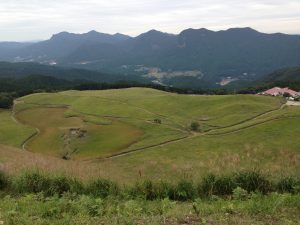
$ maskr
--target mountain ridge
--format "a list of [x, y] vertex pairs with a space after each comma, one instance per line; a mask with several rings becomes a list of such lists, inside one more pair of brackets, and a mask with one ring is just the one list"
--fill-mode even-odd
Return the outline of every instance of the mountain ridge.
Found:
[[[4, 53], [0, 54], [0, 60], [15, 62], [30, 61], [44, 64], [103, 71], [129, 75], [152, 76], [153, 82], [174, 86], [182, 82], [192, 86], [201, 86], [206, 85], [217, 86], [221, 83], [238, 80], [255, 80], [279, 68], [300, 66], [300, 35], [291, 35], [279, 33], [268, 34], [257, 31], [249, 27], [243, 28], [231, 28], [226, 30], [214, 31], [204, 28], [196, 29], [190, 28], [184, 30], [178, 34], [170, 34], [153, 29], [134, 37], [129, 36], [118, 33], [112, 35], [98, 32], [93, 30], [82, 34], [63, 32], [54, 35], [48, 40], [31, 44], [15, 49], [8, 47], [4, 48], [0, 42], [0, 50], [5, 49]], [[188, 71], [193, 71], [202, 76], [185, 76]]]

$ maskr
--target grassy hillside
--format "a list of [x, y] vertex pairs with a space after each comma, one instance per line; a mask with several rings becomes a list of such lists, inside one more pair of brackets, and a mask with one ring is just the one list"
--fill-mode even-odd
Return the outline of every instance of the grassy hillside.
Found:
[[[291, 175], [299, 175], [300, 168], [299, 161], [300, 144], [297, 140], [297, 134], [300, 123], [300, 108], [296, 107], [284, 106], [284, 99], [250, 95], [206, 96], [181, 95], [143, 88], [131, 88], [127, 89], [98, 91], [69, 91], [57, 93], [34, 94], [20, 98], [14, 108], [15, 116], [29, 131], [24, 138], [18, 136], [19, 141], [4, 142], [6, 133], [0, 133], [0, 143], [5, 145], [20, 146], [37, 128], [39, 133], [27, 141], [24, 146], [29, 152], [22, 153], [23, 157], [14, 152], [14, 156], [19, 158], [15, 164], [10, 163], [10, 156], [2, 160], [8, 169], [16, 170], [23, 165], [27, 167], [37, 167], [47, 170], [61, 170], [76, 176], [86, 179], [97, 176], [105, 177], [123, 182], [135, 181], [140, 177], [158, 179], [163, 178], [172, 179], [184, 176], [199, 177], [210, 172], [222, 173], [257, 168], [278, 175], [286, 174]], [[190, 126], [192, 122], [199, 122], [200, 130], [196, 132], [191, 130]], [[29, 158], [33, 157], [30, 152], [40, 153], [36, 159], [28, 163]], [[57, 166], [53, 168], [49, 163], [40, 163], [53, 160]], [[7, 123], [11, 126], [15, 123], [9, 115]], [[4, 150], [1, 157], [9, 153]], [[10, 114], [7, 112], [2, 116]]]
[[10, 111], [6, 110], [1, 110], [0, 108], [0, 143], [3, 144], [12, 146], [21, 147], [24, 142], [24, 141], [35, 133], [34, 129], [25, 125], [21, 124], [14, 119], [12, 114]]

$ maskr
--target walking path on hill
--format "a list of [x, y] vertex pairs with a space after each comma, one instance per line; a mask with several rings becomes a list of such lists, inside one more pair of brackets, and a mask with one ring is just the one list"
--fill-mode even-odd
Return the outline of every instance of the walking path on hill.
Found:
[[[203, 133], [197, 133], [193, 132], [192, 135], [187, 136], [182, 138], [180, 138], [149, 146], [129, 151], [126, 151], [115, 154], [107, 157], [100, 158], [97, 160], [102, 160], [112, 159], [142, 151], [148, 150], [153, 148], [156, 147], [161, 147], [166, 145], [175, 143], [191, 138], [209, 135], [214, 135], [214, 136], [227, 134], [241, 131], [242, 130], [260, 125], [274, 120], [278, 120], [282, 118], [274, 118], [266, 121], [262, 121], [245, 127], [239, 128], [236, 130], [225, 132], [227, 133], [209, 134], [209, 133], [216, 130], [233, 127], [244, 124], [247, 122], [254, 121], [258, 118], [266, 115], [271, 114], [282, 109], [283, 109], [286, 104], [282, 103], [279, 108], [274, 109], [260, 114], [248, 119], [235, 124], [230, 125], [225, 127], [220, 127], [213, 129], [210, 130]], [[286, 117], [284, 118], [288, 118], [290, 117]], [[96, 159], [95, 160], [91, 160], [94, 161], [98, 159]]]
[[[32, 139], [40, 134], [40, 130], [38, 128], [34, 127], [36, 131], [36, 132], [29, 136], [21, 145], [22, 150], [26, 151], [26, 146], [28, 142], [32, 140]], [[15, 115], [16, 113], [14, 109], [15, 106], [20, 103], [23, 103], [23, 101], [16, 100], [15, 99], [14, 104], [11, 115], [11, 119], [16, 123], [21, 125], [25, 125], [23, 124], [16, 119]]]
[[[259, 118], [283, 109], [287, 103], [282, 103], [278, 108], [267, 111], [254, 116], [250, 118], [244, 120], [237, 123], [222, 127], [218, 127], [214, 128], [202, 133], [188, 132], [186, 128], [182, 125], [178, 123], [175, 123], [183, 128], [183, 129], [171, 126], [172, 125], [162, 124], [167, 126], [172, 129], [180, 131], [186, 135], [183, 137], [178, 138], [151, 145], [131, 150], [120, 152], [107, 157], [104, 157], [85, 161], [95, 161], [112, 159], [147, 150], [157, 147], [161, 147], [167, 145], [179, 142], [188, 139], [203, 136], [209, 135], [210, 136], [214, 136], [228, 134], [241, 131], [242, 130], [260, 125], [275, 120], [282, 119], [277, 117], [268, 120], [264, 120], [253, 124], [248, 125], [244, 127], [238, 127], [237, 129], [214, 134], [211, 132], [227, 128], [232, 128], [254, 121], [254, 122]], [[142, 120], [142, 119], [126, 117], [120, 117], [108, 115], [101, 115], [85, 113], [79, 111], [74, 109], [69, 105], [45, 104], [31, 103], [27, 103], [29, 104], [38, 105], [44, 107], [66, 107], [77, 113], [83, 115], [87, 115], [99, 117], [106, 117], [120, 119], [129, 119]], [[93, 96], [91, 97], [101, 98], [106, 100], [113, 101], [133, 107], [153, 115], [159, 116], [169, 120], [171, 122], [175, 121], [170, 120], [167, 116], [155, 113], [141, 107], [130, 104], [126, 102], [109, 98], [104, 98], [97, 96]], [[24, 142], [22, 146], [23, 150], [26, 150], [26, 145], [29, 141], [37, 136], [40, 132], [36, 127], [36, 133], [31, 136], [26, 140]], [[13, 110], [12, 119], [18, 123], [15, 117], [15, 110]], [[143, 120], [145, 122], [154, 123], [148, 120]], [[21, 103], [21, 101], [16, 101], [15, 104]], [[86, 97], [84, 96], [77, 96], [80, 97]]]

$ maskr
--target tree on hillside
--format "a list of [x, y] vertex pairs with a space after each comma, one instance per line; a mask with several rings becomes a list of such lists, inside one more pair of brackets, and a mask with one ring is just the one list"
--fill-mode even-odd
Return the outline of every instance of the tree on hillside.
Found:
[[13, 97], [9, 95], [4, 94], [0, 94], [0, 108], [8, 109], [8, 108], [12, 107], [13, 103]]
[[154, 123], [161, 124], [162, 123], [161, 119], [157, 118], [155, 120], [154, 118]]
[[194, 131], [199, 131], [200, 129], [200, 124], [197, 122], [192, 122], [190, 126], [191, 126], [191, 130]]

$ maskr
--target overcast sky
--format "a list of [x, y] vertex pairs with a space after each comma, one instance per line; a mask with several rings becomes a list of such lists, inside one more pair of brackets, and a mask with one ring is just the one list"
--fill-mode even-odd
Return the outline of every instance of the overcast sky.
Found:
[[50, 38], [52, 34], [63, 31], [67, 31], [77, 33], [82, 33], [91, 30], [108, 33], [114, 33], [118, 32], [134, 36], [151, 29], [155, 29], [171, 33], [178, 33], [187, 28], [207, 28], [213, 30], [221, 30], [233, 27], [250, 27], [266, 33], [279, 32], [294, 34], [300, 34], [300, 0], [249, 0], [245, 1], [241, 0], [0, 0], [0, 41], [19, 41], [40, 40]]

